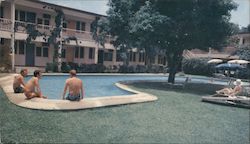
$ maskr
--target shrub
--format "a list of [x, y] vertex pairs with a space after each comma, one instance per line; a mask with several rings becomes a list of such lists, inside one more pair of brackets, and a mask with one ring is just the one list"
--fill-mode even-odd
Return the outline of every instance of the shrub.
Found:
[[131, 66], [121, 65], [118, 71], [120, 73], [134, 73], [135, 71], [135, 70], [134, 66]]
[[152, 65], [147, 67], [147, 72], [150, 73], [163, 73], [165, 71], [163, 66], [156, 65]]
[[79, 71], [79, 67], [78, 63], [68, 62], [68, 64], [70, 67], [70, 69], [73, 69], [77, 71], [78, 73]]
[[46, 66], [45, 71], [48, 72], [58, 72], [58, 68], [57, 63], [47, 63]]
[[209, 64], [207, 63], [209, 59], [207, 58], [193, 58], [191, 59], [184, 59], [182, 62], [182, 68], [185, 74], [201, 75], [210, 76], [212, 75], [215, 70], [215, 65], [213, 64]]
[[62, 72], [67, 73], [71, 70], [71, 68], [69, 64], [65, 62], [62, 62], [61, 69]]
[[250, 69], [249, 68], [245, 68], [240, 70], [239, 69], [238, 78], [245, 79], [250, 79]]
[[144, 65], [137, 65], [135, 70], [137, 74], [138, 73], [146, 73], [147, 71], [147, 67]]
[[105, 71], [106, 67], [102, 64], [81, 64], [79, 68], [78, 69], [79, 72], [88, 73], [88, 72], [91, 73], [101, 73]]

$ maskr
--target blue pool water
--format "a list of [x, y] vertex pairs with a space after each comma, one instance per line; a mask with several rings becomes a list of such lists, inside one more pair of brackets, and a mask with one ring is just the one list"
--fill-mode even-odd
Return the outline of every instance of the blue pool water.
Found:
[[[168, 77], [164, 76], [157, 76], [147, 75], [145, 76], [135, 75], [88, 75], [85, 75], [81, 76], [77, 76], [83, 81], [85, 93], [85, 97], [94, 97], [107, 96], [124, 95], [133, 94], [115, 86], [115, 83], [119, 81], [136, 80], [158, 80], [167, 81]], [[70, 77], [68, 76], [43, 76], [41, 80], [40, 79], [40, 84], [43, 95], [47, 95], [49, 99], [61, 99], [65, 83], [65, 80]], [[206, 82], [210, 81], [208, 79], [204, 79], [196, 78], [197, 79], [192, 79], [192, 82]], [[176, 82], [185, 80], [185, 78], [181, 77], [176, 77]], [[224, 82], [218, 82], [216, 83], [223, 84], [227, 84]], [[26, 80], [27, 80], [31, 77], [27, 77]]]

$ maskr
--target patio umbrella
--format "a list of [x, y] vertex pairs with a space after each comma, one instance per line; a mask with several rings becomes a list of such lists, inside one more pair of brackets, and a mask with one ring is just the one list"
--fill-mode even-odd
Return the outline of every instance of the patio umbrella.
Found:
[[243, 60], [231, 60], [227, 62], [232, 64], [234, 63], [235, 64], [246, 64], [250, 63], [249, 61]]
[[244, 67], [238, 64], [224, 63], [222, 64], [220, 64], [215, 67], [217, 69], [221, 69], [232, 70], [243, 69]]
[[219, 59], [212, 59], [207, 62], [208, 63], [220, 63], [224, 61], [220, 59]]

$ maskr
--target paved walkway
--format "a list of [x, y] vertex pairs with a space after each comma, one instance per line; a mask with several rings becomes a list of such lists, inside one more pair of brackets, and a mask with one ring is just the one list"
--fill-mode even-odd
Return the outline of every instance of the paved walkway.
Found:
[[[149, 94], [140, 92], [129, 88], [128, 86], [124, 84], [116, 83], [116, 85], [120, 88], [131, 92], [135, 94], [131, 95], [115, 96], [106, 97], [90, 98], [86, 98], [78, 102], [73, 102], [66, 100], [55, 100], [38, 98], [34, 98], [30, 100], [26, 100], [25, 98], [26, 98], [24, 94], [15, 94], [13, 91], [12, 86], [14, 74], [7, 74], [7, 75], [0, 77], [0, 85], [8, 98], [12, 103], [21, 107], [33, 109], [50, 110], [72, 110], [85, 109], [101, 107], [118, 105], [125, 104], [139, 103], [144, 102], [148, 102], [157, 100], [157, 97]], [[55, 75], [60, 75], [58, 74], [52, 74]]]

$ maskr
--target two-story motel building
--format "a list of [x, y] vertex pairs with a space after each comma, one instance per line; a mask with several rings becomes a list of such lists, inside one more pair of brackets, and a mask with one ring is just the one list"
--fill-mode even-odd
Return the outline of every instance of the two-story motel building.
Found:
[[[15, 67], [40, 67], [44, 68], [46, 64], [53, 61], [53, 53], [54, 51], [52, 46], [48, 45], [42, 37], [37, 37], [33, 42], [32, 46], [27, 47], [25, 41], [27, 37], [27, 33], [24, 27], [18, 26], [14, 31], [14, 24], [34, 24], [37, 30], [41, 32], [49, 33], [51, 29], [55, 26], [55, 18], [56, 14], [54, 10], [53, 10], [48, 7], [54, 7], [59, 8], [65, 13], [65, 20], [63, 23], [62, 39], [66, 39], [70, 37], [77, 37], [77, 43], [73, 40], [63, 43], [62, 48], [62, 62], [72, 62], [80, 64], [95, 64], [100, 63], [106, 66], [113, 65], [118, 65], [122, 64], [116, 49], [109, 43], [110, 41], [109, 36], [104, 48], [100, 46], [93, 40], [91, 32], [91, 23], [98, 17], [104, 17], [106, 16], [75, 9], [74, 9], [40, 1], [30, 0], [1, 0], [0, 11], [0, 36], [1, 40], [0, 47], [0, 53], [2, 56], [7, 56], [12, 57], [11, 54], [12, 45], [15, 49], [13, 59]], [[130, 51], [130, 65], [145, 65], [145, 56], [144, 52]], [[155, 60], [155, 64], [163, 64], [164, 62], [163, 57], [156, 56]]]

